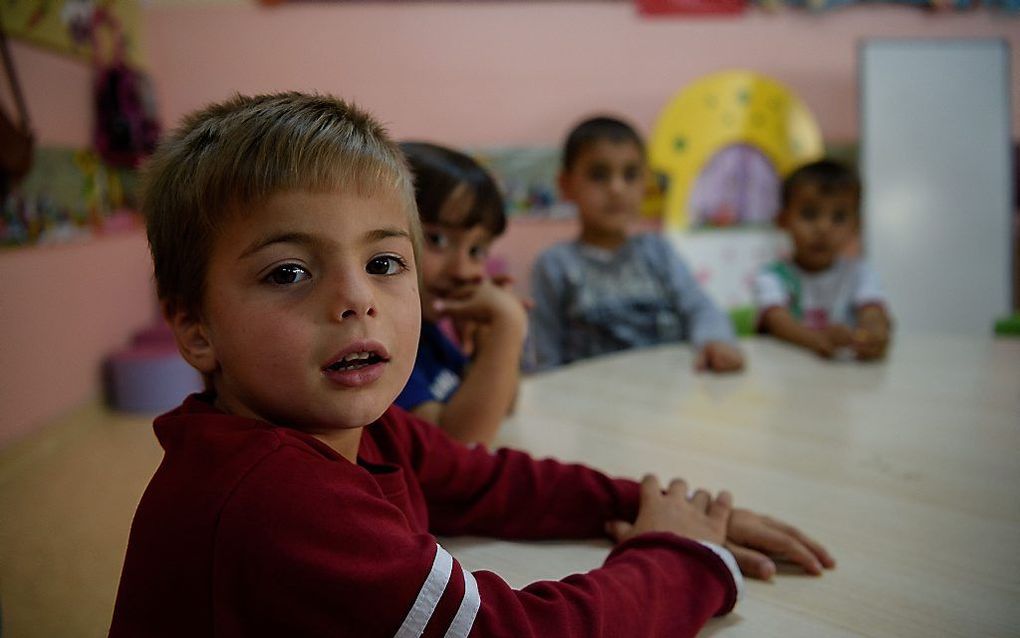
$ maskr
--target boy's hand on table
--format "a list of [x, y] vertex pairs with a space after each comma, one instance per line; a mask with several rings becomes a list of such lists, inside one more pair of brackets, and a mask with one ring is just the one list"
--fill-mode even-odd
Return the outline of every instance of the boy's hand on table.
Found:
[[878, 359], [884, 356], [889, 342], [890, 332], [890, 322], [883, 308], [879, 306], [871, 305], [858, 310], [858, 328], [853, 335], [853, 346], [859, 360], [865, 361]]
[[696, 358], [695, 367], [696, 371], [734, 372], [742, 370], [744, 366], [744, 357], [740, 350], [732, 344], [721, 341], [710, 341], [703, 346]]
[[852, 347], [854, 342], [854, 333], [849, 327], [843, 324], [833, 324], [825, 328], [814, 331], [815, 343], [811, 345], [811, 349], [820, 356], [828, 359], [834, 357], [840, 348]]
[[686, 481], [675, 478], [664, 492], [657, 478], [647, 474], [641, 482], [640, 503], [636, 520], [632, 523], [621, 521], [606, 522], [606, 532], [619, 543], [640, 534], [648, 532], [671, 532], [690, 539], [709, 542], [719, 545], [724, 544], [732, 505], [732, 498], [728, 492], [722, 491], [714, 500], [706, 490], [698, 489], [689, 498]]
[[725, 546], [733, 554], [742, 572], [750, 577], [768, 581], [776, 572], [776, 565], [773, 559], [777, 558], [797, 564], [808, 574], [821, 575], [824, 569], [833, 569], [836, 562], [823, 546], [794, 527], [781, 521], [743, 509], [734, 509], [730, 518]]

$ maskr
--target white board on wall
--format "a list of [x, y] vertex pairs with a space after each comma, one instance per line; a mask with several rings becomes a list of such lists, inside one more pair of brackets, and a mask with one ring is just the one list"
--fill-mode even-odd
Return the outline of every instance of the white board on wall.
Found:
[[899, 330], [990, 335], [994, 320], [1008, 314], [1010, 297], [1011, 175], [1008, 43], [1002, 40], [876, 40], [865, 41], [860, 48], [861, 170], [864, 183], [863, 216], [865, 251], [886, 287]]

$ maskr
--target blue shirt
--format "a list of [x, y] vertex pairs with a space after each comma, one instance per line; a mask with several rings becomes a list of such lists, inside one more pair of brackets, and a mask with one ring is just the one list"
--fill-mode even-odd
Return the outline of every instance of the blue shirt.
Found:
[[445, 403], [459, 386], [468, 359], [458, 347], [433, 323], [423, 321], [416, 361], [408, 382], [395, 401], [398, 406], [409, 411], [425, 403], [432, 402]]

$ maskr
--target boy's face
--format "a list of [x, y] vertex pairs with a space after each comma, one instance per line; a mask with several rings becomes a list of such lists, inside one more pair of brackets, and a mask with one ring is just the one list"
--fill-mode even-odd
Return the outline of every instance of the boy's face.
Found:
[[560, 175], [560, 188], [564, 199], [577, 205], [583, 233], [595, 237], [618, 237], [626, 234], [628, 225], [639, 213], [645, 186], [644, 159], [638, 146], [631, 141], [614, 141], [603, 139], [593, 141], [582, 148], [571, 168]]
[[808, 271], [824, 270], [832, 266], [855, 235], [858, 227], [858, 198], [855, 192], [849, 189], [824, 193], [815, 184], [805, 183], [795, 188], [786, 207], [781, 213], [779, 219], [780, 226], [789, 231], [794, 247], [794, 261], [802, 268]]
[[215, 241], [208, 268], [202, 316], [189, 327], [175, 320], [183, 352], [193, 365], [212, 378], [218, 406], [228, 412], [305, 430], [334, 445], [338, 440], [353, 441], [355, 451], [361, 428], [378, 418], [404, 387], [414, 363], [420, 326], [418, 290], [409, 225], [404, 206], [395, 194], [366, 197], [350, 193], [318, 193], [294, 191], [280, 193], [227, 223]]
[[457, 296], [468, 286], [480, 283], [486, 275], [485, 267], [489, 248], [493, 240], [491, 232], [483, 226], [479, 225], [465, 227], [458, 221], [464, 218], [473, 202], [472, 196], [463, 189], [455, 189], [443, 206], [437, 223], [423, 223], [424, 240], [421, 261], [423, 287], [422, 296], [423, 319], [435, 323], [440, 317], [433, 307], [435, 301]]

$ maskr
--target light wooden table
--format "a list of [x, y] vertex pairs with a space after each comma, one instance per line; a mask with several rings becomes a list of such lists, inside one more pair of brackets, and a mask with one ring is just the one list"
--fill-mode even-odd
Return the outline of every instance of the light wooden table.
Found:
[[[750, 368], [742, 375], [723, 377], [692, 373], [692, 351], [679, 346], [637, 351], [586, 362], [525, 380], [516, 414], [502, 432], [501, 443], [564, 459], [580, 460], [617, 475], [636, 476], [651, 471], [664, 480], [677, 475], [701, 486], [732, 489], [738, 504], [793, 522], [828, 546], [840, 564], [820, 579], [783, 572], [770, 583], [749, 580], [746, 595], [732, 615], [709, 623], [704, 636], [875, 636], [1020, 636], [1020, 340], [902, 337], [886, 362], [876, 364], [832, 363], [770, 340], [745, 342]], [[444, 543], [469, 569], [493, 569], [515, 586], [597, 567], [608, 552], [608, 543], [519, 544], [479, 539], [444, 539]]]
[[[736, 612], [707, 626], [706, 636], [1020, 636], [1020, 340], [903, 337], [886, 363], [871, 365], [825, 363], [799, 351], [766, 341], [747, 342], [750, 367], [742, 376], [720, 377], [692, 374], [690, 350], [675, 346], [605, 358], [525, 380], [517, 412], [503, 430], [502, 441], [540, 454], [581, 461], [618, 475], [635, 476], [650, 470], [666, 478], [677, 474], [706, 487], [732, 489], [739, 503], [798, 524], [827, 544], [841, 564], [820, 579], [782, 574], [770, 585], [752, 581]], [[151, 417], [114, 415], [94, 403], [53, 424], [42, 434], [0, 451], [0, 592], [5, 638], [106, 636], [133, 508], [162, 455], [151, 430]], [[608, 542], [519, 544], [481, 539], [443, 539], [444, 544], [470, 569], [493, 569], [516, 586], [597, 567], [609, 551]]]

